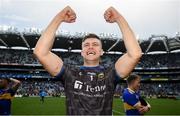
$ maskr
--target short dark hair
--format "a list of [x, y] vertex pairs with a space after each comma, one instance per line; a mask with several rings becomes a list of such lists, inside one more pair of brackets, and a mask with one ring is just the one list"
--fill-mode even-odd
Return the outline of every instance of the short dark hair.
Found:
[[131, 74], [127, 79], [127, 83], [128, 85], [132, 83], [132, 82], [138, 78], [140, 78], [140, 76], [135, 74]]
[[91, 38], [95, 38], [101, 41], [100, 37], [95, 34], [91, 33], [87, 35], [82, 39], [82, 41], [83, 43], [86, 39]]

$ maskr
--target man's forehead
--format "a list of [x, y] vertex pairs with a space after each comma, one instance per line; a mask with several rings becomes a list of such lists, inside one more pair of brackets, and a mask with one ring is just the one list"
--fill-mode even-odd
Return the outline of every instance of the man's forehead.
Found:
[[101, 43], [101, 41], [99, 39], [95, 38], [88, 38], [82, 43], [93, 43], [94, 42]]

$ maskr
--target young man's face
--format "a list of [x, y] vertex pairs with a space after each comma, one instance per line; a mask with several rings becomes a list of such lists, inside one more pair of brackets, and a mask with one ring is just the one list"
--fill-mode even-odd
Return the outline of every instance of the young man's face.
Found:
[[100, 56], [104, 55], [103, 54], [102, 45], [101, 41], [96, 38], [88, 38], [83, 42], [82, 43], [82, 49], [81, 54], [85, 60], [91, 61], [95, 61], [100, 59]]
[[0, 89], [4, 89], [8, 84], [8, 81], [5, 79], [0, 79]]
[[133, 84], [133, 89], [134, 87], [135, 91], [139, 90], [140, 86], [140, 84], [141, 78], [139, 76], [138, 78], [134, 80], [132, 84]]

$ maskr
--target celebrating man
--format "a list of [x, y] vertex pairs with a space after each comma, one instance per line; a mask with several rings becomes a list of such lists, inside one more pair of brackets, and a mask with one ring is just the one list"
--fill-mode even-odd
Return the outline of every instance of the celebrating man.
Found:
[[76, 15], [74, 11], [68, 6], [61, 11], [57, 14], [48, 26], [38, 41], [35, 48], [34, 53], [46, 70], [53, 76], [60, 79], [64, 85], [65, 88], [66, 98], [67, 114], [70, 115], [111, 115], [112, 113], [112, 109], [113, 91], [116, 83], [120, 77], [124, 78], [128, 76], [138, 62], [141, 56], [141, 49], [135, 37], [133, 32], [126, 21], [123, 17], [117, 10], [112, 7], [108, 8], [105, 12], [104, 17], [107, 23], [117, 23], [120, 28], [127, 51], [122, 57], [118, 59], [116, 63], [108, 67], [100, 66], [100, 58], [103, 54], [102, 44], [100, 38], [94, 34], [90, 34], [84, 37], [82, 41], [82, 49], [81, 54], [84, 60], [83, 65], [79, 67], [65, 64], [60, 57], [51, 52], [52, 47], [55, 40], [55, 33], [57, 29], [61, 23], [73, 23], [76, 19]]

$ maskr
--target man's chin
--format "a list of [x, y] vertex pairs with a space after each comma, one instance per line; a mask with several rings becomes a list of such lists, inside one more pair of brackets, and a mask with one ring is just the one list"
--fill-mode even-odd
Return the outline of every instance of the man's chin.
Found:
[[86, 58], [86, 61], [98, 61], [100, 59], [98, 58]]

